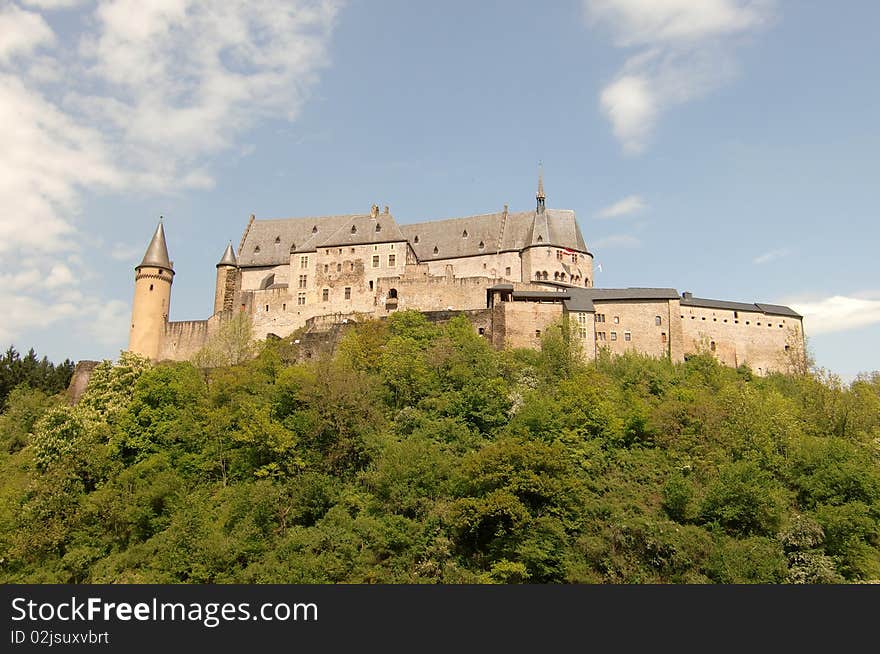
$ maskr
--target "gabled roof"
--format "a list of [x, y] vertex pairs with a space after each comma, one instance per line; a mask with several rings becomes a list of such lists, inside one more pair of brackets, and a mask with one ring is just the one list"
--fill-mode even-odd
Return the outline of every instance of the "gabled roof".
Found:
[[690, 297], [683, 297], [681, 300], [681, 306], [690, 306], [735, 311], [744, 311], [774, 315], [802, 318], [802, 316], [786, 306], [780, 305], [761, 303], [746, 303]]
[[138, 268], [148, 266], [162, 268], [167, 270], [173, 272], [173, 267], [168, 255], [166, 240], [162, 221], [161, 218], [143, 258]]

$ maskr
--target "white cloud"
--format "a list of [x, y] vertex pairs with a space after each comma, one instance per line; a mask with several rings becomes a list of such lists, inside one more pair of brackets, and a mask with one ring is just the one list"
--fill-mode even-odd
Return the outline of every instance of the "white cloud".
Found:
[[[81, 246], [88, 219], [81, 211], [86, 194], [98, 192], [168, 193], [213, 187], [212, 163], [220, 151], [241, 149], [238, 139], [259, 121], [269, 118], [295, 120], [321, 69], [329, 63], [328, 44], [340, 3], [334, 0], [143, 0], [28, 0], [0, 8], [0, 149], [0, 282], [6, 281], [3, 299], [14, 315], [1, 321], [0, 342], [33, 327], [56, 323], [61, 317], [108, 323], [118, 317], [120, 307], [88, 294], [69, 300], [90, 272], [74, 254]], [[65, 28], [80, 31], [56, 35], [38, 9], [46, 12], [83, 5], [81, 20], [65, 22]], [[104, 255], [123, 261], [138, 254], [118, 243]], [[27, 258], [36, 262], [28, 268], [21, 264]], [[60, 254], [70, 265], [58, 263]]]
[[619, 201], [600, 210], [596, 215], [599, 219], [606, 219], [619, 217], [643, 211], [647, 208], [647, 205], [639, 195], [631, 195]]
[[880, 295], [872, 293], [863, 293], [850, 296], [838, 295], [824, 298], [805, 301], [795, 301], [789, 302], [789, 306], [799, 313], [804, 316], [804, 328], [807, 335], [831, 333], [856, 329], [880, 322]]
[[51, 29], [42, 17], [36, 13], [25, 11], [15, 5], [8, 5], [0, 10], [0, 32], [3, 36], [0, 40], [0, 62], [5, 62], [14, 57], [27, 55], [39, 47], [53, 43], [55, 39], [54, 34]]
[[792, 253], [788, 248], [781, 248], [768, 251], [754, 258], [753, 263], [757, 265], [765, 264], [786, 257]]
[[592, 245], [593, 249], [628, 248], [637, 248], [642, 246], [642, 241], [636, 237], [628, 234], [613, 234], [597, 239]]
[[737, 36], [756, 30], [770, 22], [772, 3], [768, 0], [582, 0], [589, 25], [608, 27], [616, 45], [623, 48], [638, 48], [637, 52], [629, 57], [614, 80], [605, 86], [599, 97], [600, 108], [612, 124], [613, 131], [627, 153], [636, 154], [644, 150], [660, 115], [669, 107], [703, 96], [732, 77], [737, 69], [731, 52]]
[[134, 246], [121, 243], [115, 243], [110, 250], [110, 256], [115, 260], [126, 262], [131, 262], [143, 254], [142, 251], [145, 247], [144, 245], [138, 246]]

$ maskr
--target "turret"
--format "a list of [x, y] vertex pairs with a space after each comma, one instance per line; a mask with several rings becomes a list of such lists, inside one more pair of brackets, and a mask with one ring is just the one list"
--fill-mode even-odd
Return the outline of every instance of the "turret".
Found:
[[215, 293], [214, 314], [233, 308], [237, 277], [237, 261], [231, 241], [227, 246], [220, 261], [216, 265], [217, 271]]
[[545, 210], [545, 196], [543, 184], [543, 171], [542, 167], [539, 167], [538, 189], [536, 195], [537, 204], [536, 209], [537, 214], [543, 214]]
[[162, 218], [159, 223], [141, 262], [135, 269], [135, 288], [128, 350], [155, 360], [159, 357], [170, 310], [170, 295], [174, 274], [173, 263], [169, 260]]

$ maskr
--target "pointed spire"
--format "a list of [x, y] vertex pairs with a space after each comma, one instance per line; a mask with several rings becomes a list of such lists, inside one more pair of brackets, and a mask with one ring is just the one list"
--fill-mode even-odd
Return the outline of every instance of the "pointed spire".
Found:
[[167, 248], [163, 224], [161, 215], [159, 223], [142, 260], [138, 268], [146, 266], [151, 266], [166, 269], [173, 273], [173, 268], [168, 256]]
[[545, 197], [543, 185], [543, 168], [541, 163], [539, 163], [538, 189], [536, 194], [537, 204], [537, 213], [543, 213], [545, 208]]
[[230, 241], [226, 248], [222, 257], [220, 261], [218, 262], [217, 267], [224, 266], [237, 266], [237, 260], [233, 248], [231, 241]]

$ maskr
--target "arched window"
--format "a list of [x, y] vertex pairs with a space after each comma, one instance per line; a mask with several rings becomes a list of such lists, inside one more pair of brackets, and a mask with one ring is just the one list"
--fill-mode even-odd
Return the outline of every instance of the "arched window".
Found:
[[355, 225], [352, 225], [351, 228], [351, 234], [355, 234], [357, 233], [357, 229]]
[[468, 234], [467, 230], [464, 230], [462, 234], [462, 238], [468, 238]]
[[439, 251], [437, 246], [436, 245], [433, 249], [433, 254], [437, 255]]
[[661, 326], [662, 324], [662, 317], [658, 315], [659, 316], [655, 316], [655, 325], [657, 326]]
[[543, 280], [548, 280], [548, 273], [547, 271], [543, 271]]
[[316, 225], [314, 227], [313, 225], [312, 233], [314, 234], [318, 232], [318, 229]]
[[415, 235], [415, 236], [413, 240], [414, 243], [417, 244], [419, 243], [419, 239], [420, 240], [418, 235]]
[[535, 274], [535, 279], [537, 280], [541, 280], [542, 276], [542, 274], [540, 271], [536, 271]]
[[381, 225], [377, 223], [375, 227], [375, 232], [381, 232]]
[[258, 253], [260, 252], [260, 248], [258, 244], [254, 249], [254, 253]]
[[559, 280], [559, 275], [558, 271], [555, 271], [554, 274], [554, 280]]
[[716, 351], [716, 343], [713, 341], [711, 341], [710, 344], [710, 349], [712, 352]]
[[562, 272], [560, 274], [560, 279], [561, 281], [565, 281], [566, 279], [566, 273]]
[[398, 294], [397, 289], [393, 288], [391, 288], [388, 293], [388, 299], [396, 299], [398, 298]]

